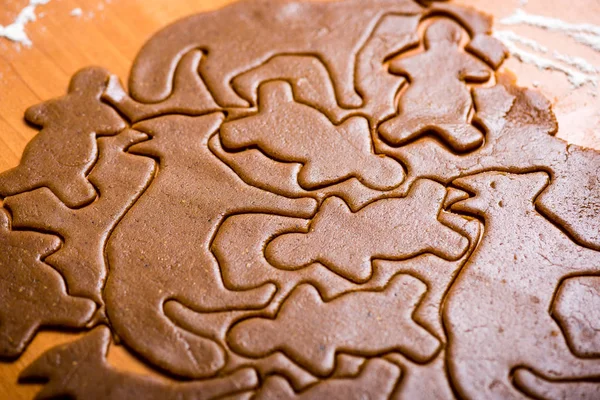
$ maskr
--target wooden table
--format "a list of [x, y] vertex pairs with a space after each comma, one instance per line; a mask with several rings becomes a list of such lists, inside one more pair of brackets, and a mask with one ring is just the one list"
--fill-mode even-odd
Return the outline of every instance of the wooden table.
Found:
[[[145, 40], [160, 28], [183, 16], [216, 8], [227, 4], [232, 0], [53, 0], [49, 4], [38, 7], [39, 19], [26, 27], [33, 44], [32, 48], [25, 48], [0, 38], [0, 172], [16, 165], [27, 142], [37, 133], [22, 120], [26, 108], [43, 100], [62, 95], [66, 90], [70, 77], [80, 68], [91, 65], [99, 65], [107, 68], [125, 81], [132, 61]], [[519, 75], [519, 83], [529, 86], [535, 83], [545, 95], [552, 100], [561, 127], [560, 136], [571, 142], [600, 149], [600, 106], [600, 98], [594, 97], [590, 88], [573, 90], [562, 74], [554, 72], [541, 72], [536, 68], [511, 59], [504, 66]], [[40, 388], [35, 385], [15, 385], [19, 372], [42, 353], [57, 344], [73, 340], [76, 334], [41, 332], [19, 360], [11, 364], [0, 363], [0, 399], [30, 399]], [[528, 12], [558, 17], [571, 22], [588, 22], [600, 25], [600, 0], [529, 0]], [[528, 27], [520, 27], [513, 30], [530, 36], [552, 48], [567, 49], [574, 55], [583, 56], [600, 66], [600, 54], [577, 45], [563, 36]], [[489, 11], [499, 18], [512, 14], [523, 0], [459, 0], [465, 4], [470, 4]], [[152, 373], [118, 346], [113, 346], [108, 360], [119, 368], [144, 373]], [[0, 0], [0, 24], [5, 25], [13, 21], [17, 13], [27, 4], [27, 0]], [[74, 8], [81, 8], [84, 14], [77, 17], [70, 15]]]

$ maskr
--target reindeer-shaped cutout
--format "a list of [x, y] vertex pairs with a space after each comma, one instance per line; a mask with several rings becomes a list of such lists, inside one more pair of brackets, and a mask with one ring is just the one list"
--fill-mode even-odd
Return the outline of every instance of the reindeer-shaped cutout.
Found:
[[600, 375], [600, 360], [577, 358], [571, 351], [556, 322], [549, 312], [557, 287], [565, 276], [596, 274], [600, 272], [600, 253], [577, 245], [556, 226], [537, 212], [533, 202], [547, 186], [550, 179], [545, 171], [521, 175], [498, 172], [487, 172], [454, 180], [454, 185], [476, 195], [451, 205], [453, 211], [474, 214], [485, 219], [484, 237], [449, 292], [443, 312], [443, 319], [448, 335], [447, 359], [451, 380], [461, 395], [467, 398], [525, 398], [523, 394], [515, 389], [510, 380], [510, 373], [513, 368], [525, 366], [547, 378], [574, 379]]
[[229, 214], [263, 212], [299, 217], [309, 217], [314, 213], [316, 202], [309, 198], [291, 199], [245, 185], [241, 179], [210, 152], [207, 145], [209, 138], [217, 132], [224, 118], [221, 112], [198, 117], [166, 116], [148, 120], [134, 126], [138, 130], [149, 134], [153, 139], [132, 146], [129, 152], [156, 157], [160, 160], [157, 175], [148, 188], [116, 228], [107, 245], [107, 258], [110, 271], [104, 292], [108, 317], [113, 328], [128, 346], [154, 364], [177, 375], [194, 378], [212, 376], [225, 364], [225, 352], [213, 341], [190, 333], [176, 326], [164, 314], [163, 305], [166, 300], [176, 300], [197, 311], [204, 312], [262, 308], [269, 302], [275, 290], [274, 284], [267, 284], [255, 289], [236, 292], [228, 290], [222, 279], [218, 265], [209, 248], [211, 240], [221, 221]]

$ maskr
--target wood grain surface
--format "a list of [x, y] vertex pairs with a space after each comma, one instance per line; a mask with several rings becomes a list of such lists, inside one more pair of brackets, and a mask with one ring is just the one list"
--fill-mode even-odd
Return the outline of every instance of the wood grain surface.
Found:
[[[66, 90], [70, 77], [80, 68], [91, 65], [103, 66], [119, 76], [125, 83], [132, 60], [146, 39], [163, 26], [183, 16], [220, 7], [232, 1], [228, 0], [53, 0], [37, 8], [40, 19], [27, 25], [26, 30], [34, 45], [27, 48], [0, 38], [0, 171], [16, 166], [27, 142], [36, 134], [36, 130], [26, 124], [23, 119], [25, 109], [44, 100], [62, 95]], [[535, 85], [553, 102], [560, 126], [559, 135], [570, 142], [600, 149], [600, 100], [596, 95], [597, 90], [588, 86], [574, 90], [563, 75], [557, 72], [543, 72], [530, 65], [523, 65], [513, 58], [504, 65], [519, 77], [520, 84], [528, 86]], [[17, 385], [18, 374], [25, 366], [50, 347], [73, 340], [78, 335], [71, 333], [41, 332], [18, 361], [11, 363], [0, 363], [0, 399], [31, 399], [39, 389], [38, 385]], [[528, 0], [526, 11], [577, 23], [586, 22], [600, 25], [600, 0]], [[600, 68], [600, 54], [558, 34], [530, 27], [510, 27], [515, 31], [533, 38], [553, 49], [568, 49], [570, 54], [583, 57]], [[458, 0], [464, 4], [471, 4], [500, 18], [512, 14], [516, 8], [525, 3], [525, 0]], [[108, 360], [118, 368], [148, 374], [152, 373], [119, 346], [112, 346]], [[10, 24], [29, 0], [0, 0], [0, 25]], [[78, 17], [70, 15], [74, 8], [82, 8], [83, 14]]]

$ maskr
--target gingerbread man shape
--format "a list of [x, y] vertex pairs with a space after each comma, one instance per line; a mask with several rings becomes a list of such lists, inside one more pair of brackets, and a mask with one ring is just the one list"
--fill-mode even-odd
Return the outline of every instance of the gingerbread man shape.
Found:
[[399, 102], [399, 115], [381, 125], [378, 134], [391, 145], [400, 146], [428, 132], [434, 132], [455, 151], [464, 152], [475, 149], [483, 143], [483, 133], [467, 121], [474, 102], [465, 82], [486, 82], [490, 77], [490, 70], [483, 62], [468, 54], [461, 51], [460, 44], [462, 36], [461, 27], [451, 20], [439, 20], [428, 27], [425, 33], [425, 52], [414, 56], [393, 61], [390, 66], [390, 73], [405, 75], [411, 83]]
[[71, 81], [67, 95], [40, 104], [29, 108], [25, 115], [26, 121], [43, 128], [27, 146], [23, 154], [20, 164], [16, 167], [0, 174], [0, 197], [5, 197], [47, 186], [67, 207], [78, 208], [91, 203], [97, 196], [96, 190], [86, 177], [97, 159], [98, 153], [96, 136], [113, 136], [125, 129], [126, 124], [116, 111], [100, 100], [108, 82], [110, 75], [106, 70], [99, 68], [86, 68], [76, 73]]

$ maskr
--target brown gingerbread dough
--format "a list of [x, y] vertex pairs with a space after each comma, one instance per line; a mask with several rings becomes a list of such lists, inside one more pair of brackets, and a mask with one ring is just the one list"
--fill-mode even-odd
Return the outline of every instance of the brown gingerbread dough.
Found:
[[[198, 69], [210, 91], [221, 106], [247, 106], [246, 102], [237, 96], [229, 83], [235, 76], [266, 61], [272, 56], [282, 53], [293, 54], [313, 54], [323, 61], [335, 82], [336, 95], [343, 107], [358, 107], [363, 103], [354, 86], [354, 75], [357, 65], [372, 62], [367, 58], [357, 60], [357, 54], [381, 18], [387, 14], [418, 15], [422, 9], [412, 0], [356, 0], [320, 3], [264, 0], [252, 1], [247, 0], [235, 3], [218, 11], [189, 17], [160, 31], [146, 44], [138, 55], [133, 66], [130, 82], [132, 96], [142, 102], [157, 102], [165, 99], [171, 93], [171, 78], [178, 60], [186, 50], [195, 48], [202, 49], [211, 55]], [[398, 48], [390, 50], [391, 55], [402, 49], [402, 43]], [[235, 26], [235, 29], [223, 30], [223, 26]], [[236, 51], [231, 51], [231, 43], [235, 43]], [[285, 35], [272, 34], [284, 31]]]
[[[424, 39], [426, 51], [417, 55], [392, 61], [390, 68], [391, 73], [406, 75], [410, 83], [405, 93], [401, 96], [399, 104], [399, 115], [382, 124], [379, 129], [381, 137], [395, 146], [404, 144], [429, 131], [435, 132], [456, 151], [461, 152], [472, 150], [480, 145], [484, 138], [483, 133], [470, 123], [468, 119], [472, 106], [472, 98], [464, 82], [485, 82], [491, 77], [490, 71], [483, 62], [468, 54], [461, 51], [459, 47], [462, 37], [461, 27], [456, 23], [448, 20], [439, 20], [426, 28]], [[438, 63], [444, 68], [423, 68], [424, 64]]]
[[[537, 92], [517, 86], [509, 74], [496, 72], [508, 54], [492, 34], [492, 19], [479, 11], [447, 2], [400, 0], [349, 0], [343, 1], [245, 0], [211, 13], [190, 16], [167, 27], [148, 41], [134, 62], [127, 91], [106, 69], [90, 68], [76, 73], [65, 96], [28, 109], [26, 119], [42, 128], [26, 149], [19, 166], [0, 175], [0, 357], [17, 359], [40, 327], [77, 329], [83, 337], [46, 352], [23, 371], [22, 380], [47, 380], [38, 398], [112, 399], [129, 398], [381, 399], [598, 397], [600, 372], [599, 305], [600, 293], [600, 155], [596, 151], [569, 145], [554, 136], [558, 128], [549, 102]], [[106, 361], [111, 338], [153, 369], [152, 377], [123, 371]]]
[[[354, 214], [340, 198], [332, 197], [325, 200], [312, 221], [306, 233], [289, 233], [276, 238], [265, 247], [265, 255], [275, 267], [282, 269], [300, 269], [315, 262], [319, 262], [336, 273], [349, 280], [364, 283], [372, 277], [371, 259], [407, 259], [422, 253], [431, 253], [445, 259], [458, 259], [464, 254], [468, 246], [468, 240], [437, 220], [445, 194], [445, 187], [431, 181], [420, 181], [414, 185], [406, 197], [380, 200], [366, 206]], [[330, 249], [343, 247], [349, 243], [354, 244], [344, 252], [332, 253]], [[415, 223], [420, 226], [411, 235], [402, 234], [413, 228]], [[421, 213], [421, 217], [416, 223], [410, 216]], [[369, 236], [360, 236], [363, 231], [369, 231]]]
[[10, 218], [4, 210], [0, 210], [0, 245], [2, 250], [0, 254], [0, 328], [0, 358], [14, 358], [20, 355], [40, 327], [45, 326], [83, 327], [91, 317], [95, 309], [94, 303], [90, 300], [72, 297], [66, 294], [64, 282], [59, 273], [41, 260], [60, 247], [60, 241], [58, 237], [30, 231], [25, 232], [11, 229]]
[[2, 174], [0, 178], [0, 196], [4, 197], [43, 187], [49, 187], [63, 203], [70, 207], [80, 207], [93, 201], [96, 197], [96, 191], [86, 177], [97, 158], [97, 150], [96, 135], [114, 135], [126, 127], [125, 123], [114, 109], [99, 101], [108, 83], [109, 73], [101, 68], [88, 68], [79, 72], [72, 78], [67, 95], [61, 98], [48, 101], [28, 109], [25, 116], [28, 122], [43, 128], [26, 147], [19, 166]]
[[[305, 367], [318, 375], [325, 376], [333, 371], [336, 349], [352, 348], [356, 354], [368, 355], [397, 350], [420, 362], [424, 362], [432, 358], [438, 349], [439, 343], [434, 337], [412, 320], [411, 316], [425, 290], [425, 284], [412, 277], [398, 274], [381, 292], [357, 292], [344, 295], [324, 304], [316, 288], [309, 286], [300, 286], [284, 301], [275, 320], [256, 318], [244, 320], [230, 330], [228, 340], [232, 349], [243, 354], [259, 357], [278, 349]], [[387, 332], [385, 336], [373, 335], [373, 330]], [[298, 318], [298, 314], [305, 314], [305, 318]]]
[[535, 199], [549, 183], [549, 175], [544, 172], [517, 174], [502, 172], [487, 172], [454, 180], [453, 184], [474, 194], [474, 197], [454, 203], [451, 208], [457, 211], [472, 213], [484, 218], [486, 232], [482, 240], [451, 289], [443, 309], [444, 324], [449, 331], [447, 361], [451, 378], [455, 381], [459, 393], [466, 397], [510, 397], [518, 396], [506, 373], [515, 367], [524, 365], [534, 369], [545, 377], [566, 379], [599, 375], [600, 360], [582, 359], [573, 354], [549, 312], [555, 292], [562, 278], [571, 275], [587, 275], [600, 273], [600, 253], [577, 245], [557, 227], [537, 212], [534, 205]]
[[[107, 363], [106, 358], [110, 343], [110, 332], [107, 327], [101, 326], [93, 330], [77, 341], [50, 349], [25, 369], [20, 376], [23, 380], [48, 379], [47, 383], [37, 397], [41, 399], [49, 399], [64, 396], [86, 399], [121, 399], [138, 398], [163, 400], [189, 398], [198, 400], [220, 398], [225, 395], [240, 393], [258, 387], [258, 377], [256, 372], [250, 369], [243, 369], [226, 377], [202, 382], [171, 382], [158, 380], [148, 376], [140, 376], [120, 371]], [[85, 381], [86, 385], [79, 385], [80, 381]]]
[[580, 357], [594, 358], [600, 356], [600, 318], [598, 314], [600, 310], [600, 276], [580, 276], [563, 280], [554, 300], [552, 316], [554, 316], [564, 332], [568, 343], [573, 352]]
[[368, 120], [361, 117], [351, 117], [339, 126], [332, 125], [327, 117], [311, 107], [294, 102], [291, 85], [281, 82], [263, 84], [260, 89], [258, 114], [222, 124], [219, 135], [226, 150], [239, 150], [254, 146], [269, 156], [280, 161], [302, 163], [297, 179], [300, 185], [309, 190], [331, 185], [354, 177], [364, 185], [375, 190], [389, 190], [401, 184], [404, 177], [402, 166], [392, 159], [381, 155], [374, 154], [371, 141]]
[[113, 228], [135, 201], [150, 182], [155, 171], [154, 160], [125, 153], [125, 149], [136, 143], [147, 139], [147, 135], [131, 130], [126, 130], [112, 138], [102, 138], [98, 140], [99, 158], [88, 178], [99, 193], [98, 199], [87, 207], [76, 209], [69, 208], [46, 188], [20, 194], [6, 199], [5, 206], [13, 213], [13, 227], [28, 228], [56, 233], [63, 238], [64, 244], [59, 250], [45, 258], [45, 262], [52, 266], [65, 278], [70, 295], [91, 298], [103, 309], [102, 289], [108, 273], [104, 261], [104, 249], [107, 238]]

